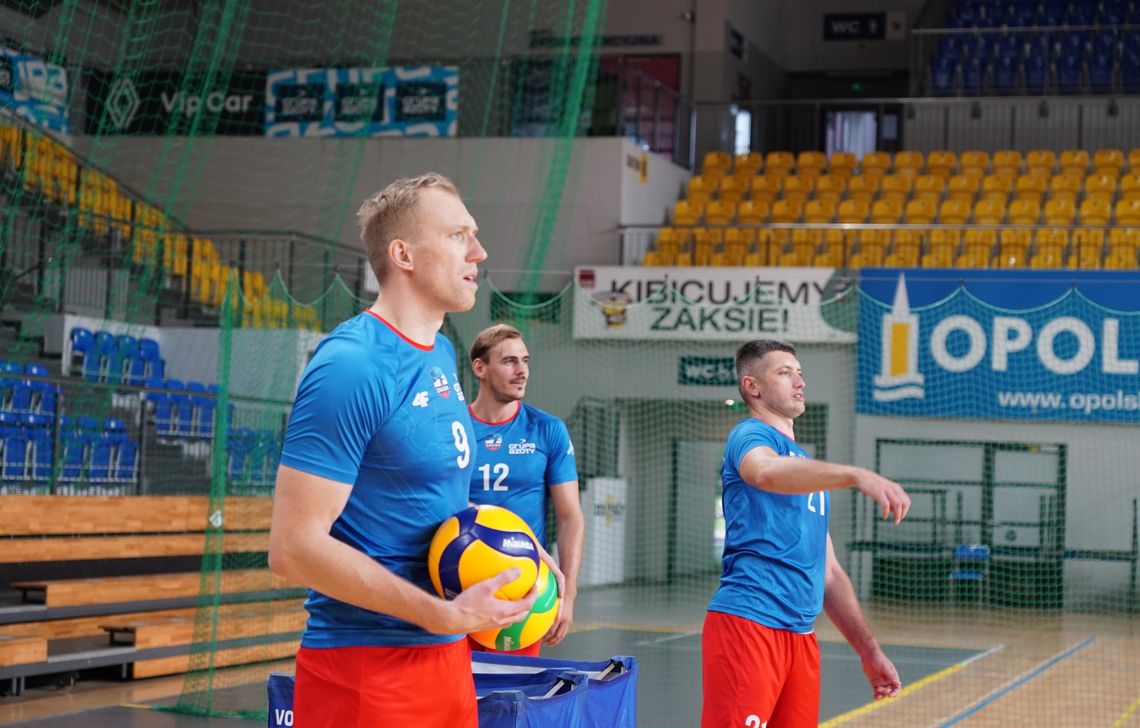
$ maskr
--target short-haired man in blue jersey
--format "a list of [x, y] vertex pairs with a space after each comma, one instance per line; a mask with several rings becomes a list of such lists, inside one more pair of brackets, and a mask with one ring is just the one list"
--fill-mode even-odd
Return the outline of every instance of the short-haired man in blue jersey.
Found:
[[758, 340], [742, 345], [735, 356], [738, 387], [750, 414], [728, 435], [722, 468], [723, 502], [726, 531], [721, 581], [708, 609], [702, 637], [703, 728], [734, 726], [817, 726], [820, 694], [820, 657], [813, 624], [822, 608], [859, 655], [876, 700], [897, 695], [902, 687], [896, 669], [883, 652], [863, 616], [851, 582], [837, 560], [827, 527], [831, 490], [854, 487], [880, 504], [883, 518], [892, 517], [896, 524], [906, 515], [911, 502], [901, 486], [866, 469], [812, 460], [795, 442], [793, 421], [805, 411], [803, 372], [792, 345], [772, 340]]
[[[470, 498], [474, 503], [504, 506], [525, 520], [546, 549], [546, 515], [548, 499], [553, 503], [557, 531], [558, 561], [564, 575], [561, 612], [543, 641], [552, 645], [562, 641], [571, 626], [584, 540], [584, 519], [579, 500], [578, 478], [572, 442], [565, 424], [559, 418], [522, 402], [529, 377], [530, 356], [520, 331], [512, 326], [498, 323], [483, 330], [476, 336], [470, 351], [472, 371], [479, 381], [479, 393], [470, 406], [475, 434], [476, 464], [470, 486]], [[540, 641], [515, 653], [539, 655]], [[472, 649], [483, 650], [473, 639]]]
[[289, 420], [276, 484], [269, 550], [269, 565], [275, 572], [310, 588], [309, 617], [296, 662], [295, 724], [309, 728], [396, 726], [477, 727], [477, 708], [465, 632], [507, 626], [526, 615], [536, 595], [515, 601], [498, 600], [493, 592], [519, 575], [512, 569], [464, 591], [451, 602], [436, 597], [431, 587], [426, 565], [429, 542], [440, 523], [466, 506], [474, 459], [472, 426], [458, 378], [455, 348], [439, 332], [445, 313], [470, 310], [476, 298], [478, 263], [486, 258], [474, 221], [451, 182], [438, 173], [398, 180], [363, 203], [359, 215], [363, 242], [381, 291], [372, 307], [341, 324], [321, 342], [303, 374]]

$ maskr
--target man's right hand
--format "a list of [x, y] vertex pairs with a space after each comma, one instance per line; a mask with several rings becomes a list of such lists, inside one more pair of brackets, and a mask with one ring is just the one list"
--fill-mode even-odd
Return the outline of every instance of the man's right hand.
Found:
[[887, 519], [892, 517], [896, 525], [906, 516], [912, 501], [899, 484], [869, 470], [858, 468], [856, 474], [856, 486], [858, 490], [868, 497], [874, 500], [880, 505], [883, 519]]
[[496, 591], [519, 577], [519, 570], [513, 568], [468, 587], [454, 599], [444, 603], [447, 607], [443, 611], [440, 626], [428, 627], [429, 631], [447, 634], [465, 634], [508, 626], [526, 617], [538, 595], [534, 588], [523, 598], [516, 600], [505, 600], [495, 596]]

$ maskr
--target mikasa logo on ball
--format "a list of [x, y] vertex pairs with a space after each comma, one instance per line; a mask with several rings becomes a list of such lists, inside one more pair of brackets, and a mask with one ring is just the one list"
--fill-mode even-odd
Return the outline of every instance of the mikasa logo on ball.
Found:
[[530, 540], [511, 536], [507, 536], [502, 541], [501, 548], [506, 549], [516, 549], [530, 551], [534, 551], [534, 545]]

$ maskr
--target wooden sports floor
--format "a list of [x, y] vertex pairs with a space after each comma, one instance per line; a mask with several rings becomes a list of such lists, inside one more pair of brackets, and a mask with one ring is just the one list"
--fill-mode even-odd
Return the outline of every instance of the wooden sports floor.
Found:
[[[915, 607], [911, 605], [872, 605], [866, 610], [885, 649], [900, 671], [905, 687], [900, 698], [873, 704], [857, 658], [825, 618], [817, 626], [822, 656], [821, 726], [1068, 726], [1116, 728], [1140, 727], [1140, 621], [1137, 617], [1055, 614], [1000, 609]], [[637, 656], [640, 668], [638, 706], [639, 726], [698, 726], [700, 699], [700, 626], [708, 591], [688, 585], [683, 588], [628, 588], [587, 591], [578, 602], [575, 631], [562, 645], [543, 651], [547, 656], [594, 660], [623, 653]], [[153, 728], [260, 725], [258, 721], [197, 717], [155, 710], [149, 706], [175, 703], [183, 687], [183, 677], [124, 682], [86, 678], [72, 687], [30, 686], [22, 697], [0, 697], [0, 724], [47, 728], [67, 726]], [[264, 679], [270, 670], [292, 672], [289, 661], [225, 671], [218, 676], [256, 700], [264, 700]]]

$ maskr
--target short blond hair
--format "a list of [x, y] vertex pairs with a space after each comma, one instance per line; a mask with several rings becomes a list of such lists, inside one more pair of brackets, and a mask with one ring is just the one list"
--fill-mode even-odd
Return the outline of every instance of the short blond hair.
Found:
[[514, 339], [523, 340], [521, 332], [516, 328], [507, 324], [496, 324], [482, 330], [476, 337], [471, 347], [470, 358], [473, 363], [477, 359], [487, 362], [490, 351], [505, 340]]
[[414, 177], [397, 179], [374, 195], [363, 202], [357, 214], [363, 246], [370, 266], [378, 281], [382, 283], [387, 274], [387, 254], [389, 245], [393, 240], [410, 238], [416, 227], [416, 206], [421, 190], [431, 188], [440, 189], [459, 197], [459, 190], [448, 177], [438, 173], [431, 172]]

